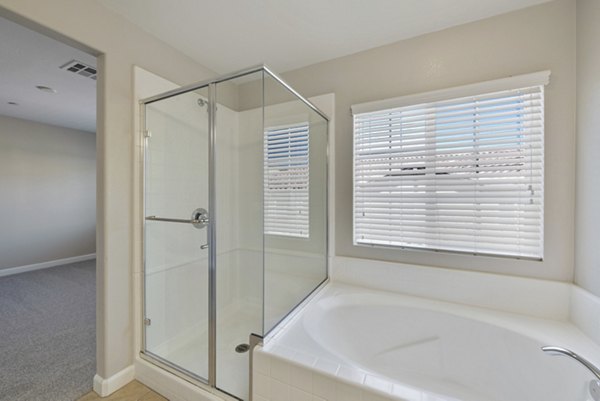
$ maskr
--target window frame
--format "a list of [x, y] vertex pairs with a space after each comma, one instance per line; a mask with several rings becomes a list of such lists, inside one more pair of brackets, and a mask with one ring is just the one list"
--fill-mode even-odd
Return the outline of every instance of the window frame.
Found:
[[[422, 104], [453, 100], [473, 96], [483, 96], [497, 92], [540, 86], [542, 102], [544, 99], [544, 86], [549, 83], [550, 71], [544, 71], [535, 73], [517, 76], [435, 91], [354, 105], [351, 108], [353, 118], [352, 139], [353, 143], [352, 166], [352, 239], [353, 245], [358, 247], [381, 248], [401, 251], [403, 250], [476, 256], [505, 258], [523, 260], [543, 261], [544, 255], [544, 234], [545, 206], [544, 195], [541, 196], [541, 208], [539, 228], [540, 232], [540, 238], [539, 242], [540, 256], [532, 256], [513, 254], [481, 252], [429, 247], [372, 243], [357, 241], [356, 220], [358, 211], [356, 198], [357, 172], [356, 145], [357, 135], [355, 121], [357, 115], [378, 112], [410, 106], [417, 107]], [[543, 127], [544, 122], [545, 101], [541, 113], [542, 124], [541, 143], [542, 155], [544, 155], [544, 139], [545, 131]], [[545, 178], [544, 164], [542, 160], [541, 177], [542, 189]], [[437, 130], [433, 130], [432, 135], [437, 136]], [[436, 157], [434, 164], [438, 161]]]

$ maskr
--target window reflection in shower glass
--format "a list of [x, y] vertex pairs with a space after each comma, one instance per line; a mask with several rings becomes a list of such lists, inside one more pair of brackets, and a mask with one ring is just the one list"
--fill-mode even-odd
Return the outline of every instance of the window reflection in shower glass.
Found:
[[287, 124], [280, 126], [266, 127], [264, 137], [264, 234], [309, 238], [309, 174], [310, 170], [309, 155], [309, 126], [308, 121], [294, 124]]
[[[269, 187], [271, 177], [269, 170], [265, 171], [265, 226], [264, 241], [265, 245], [264, 268], [264, 334], [269, 331], [327, 277], [327, 128], [327, 121], [267, 73], [264, 82], [264, 124], [267, 136], [271, 127], [287, 127], [292, 133], [278, 142], [281, 155], [285, 155], [290, 168], [280, 170], [279, 195], [273, 195], [274, 189]], [[279, 232], [270, 228], [279, 228]], [[269, 158], [268, 151], [265, 157]]]

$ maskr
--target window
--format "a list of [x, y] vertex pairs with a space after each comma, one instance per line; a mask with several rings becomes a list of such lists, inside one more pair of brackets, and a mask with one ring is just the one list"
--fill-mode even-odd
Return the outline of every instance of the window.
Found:
[[309, 238], [309, 126], [307, 122], [290, 126], [268, 128], [265, 133], [264, 149], [264, 184], [265, 212], [264, 233], [269, 234], [305, 238]]
[[[354, 244], [374, 245], [541, 259], [543, 254], [544, 90], [543, 81], [548, 79], [549, 73], [539, 73], [509, 79], [393, 100], [399, 107], [381, 108], [381, 104], [390, 105], [390, 101], [354, 106]], [[530, 86], [520, 86], [528, 81], [535, 81]]]

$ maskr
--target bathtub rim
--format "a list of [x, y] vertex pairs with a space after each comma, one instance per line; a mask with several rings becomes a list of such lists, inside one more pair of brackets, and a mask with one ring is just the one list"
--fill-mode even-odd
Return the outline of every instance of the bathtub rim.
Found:
[[[542, 344], [546, 342], [576, 349], [580, 354], [584, 355], [594, 363], [600, 363], [600, 348], [594, 340], [584, 333], [571, 321], [561, 318], [538, 317], [480, 306], [464, 304], [370, 288], [344, 283], [330, 281], [326, 283], [280, 324], [277, 331], [266, 337], [262, 345], [257, 351], [275, 359], [287, 362], [299, 367], [316, 371], [317, 373], [353, 386], [365, 386], [380, 396], [395, 400], [407, 400], [396, 394], [407, 390], [418, 390], [424, 393], [439, 396], [440, 394], [399, 382], [380, 374], [366, 373], [360, 368], [346, 363], [335, 362], [322, 358], [325, 363], [319, 364], [321, 357], [296, 350], [280, 343], [281, 337], [301, 320], [314, 304], [331, 297], [361, 294], [374, 297], [381, 296], [385, 299], [393, 299], [416, 304], [421, 308], [473, 320], [504, 329]], [[368, 378], [372, 378], [371, 385], [367, 382]], [[355, 374], [362, 371], [362, 376]], [[327, 356], [336, 354], [329, 352]], [[552, 334], [548, 335], [549, 327]]]

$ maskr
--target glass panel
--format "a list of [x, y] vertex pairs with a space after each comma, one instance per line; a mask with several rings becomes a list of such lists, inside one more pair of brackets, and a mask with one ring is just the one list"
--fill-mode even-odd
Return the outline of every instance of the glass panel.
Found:
[[217, 268], [217, 342], [216, 346], [217, 364], [216, 384], [218, 388], [241, 399], [248, 399], [249, 353], [235, 347], [247, 344], [251, 333], [260, 334], [262, 330], [263, 232], [262, 210], [263, 156], [262, 85], [258, 84], [245, 93], [245, 103], [255, 103], [259, 106], [244, 111], [240, 110], [240, 90], [246, 86], [262, 82], [263, 72], [259, 72], [216, 84], [217, 109], [216, 114], [216, 145], [215, 149], [216, 171], [216, 207], [217, 241], [216, 248]]
[[[195, 209], [200, 208], [208, 209], [208, 106], [201, 101], [207, 99], [207, 87], [195, 92], [191, 92], [148, 104], [145, 111], [146, 129], [151, 133], [146, 143], [145, 178], [145, 316], [148, 320], [145, 329], [145, 351], [204, 380], [208, 380], [208, 249], [202, 249], [207, 239], [207, 228], [196, 227], [189, 222]], [[179, 219], [183, 222], [153, 220], [148, 218]]]
[[327, 277], [327, 121], [267, 73], [264, 82], [264, 131], [265, 145], [263, 155], [265, 165], [264, 190], [265, 225], [267, 229], [264, 235], [265, 256], [264, 263], [264, 334], [268, 332]]
[[[145, 184], [145, 310], [147, 321], [145, 329], [145, 352], [195, 377], [213, 383], [216, 374], [216, 387], [240, 399], [248, 399], [248, 353], [246, 347], [251, 333], [265, 335], [327, 277], [327, 121], [271, 76], [261, 71], [214, 84], [214, 99], [216, 103], [214, 157], [214, 205], [215, 245], [207, 246], [207, 228], [193, 225], [189, 219], [202, 220], [192, 213], [199, 208], [209, 210], [209, 121], [208, 87], [146, 105], [146, 126], [151, 134], [146, 143]], [[216, 303], [209, 304], [209, 251], [215, 251]], [[209, 372], [209, 345], [216, 355], [216, 372]], [[216, 330], [215, 344], [209, 344], [210, 327]], [[216, 308], [216, 321], [209, 322], [210, 307]]]

